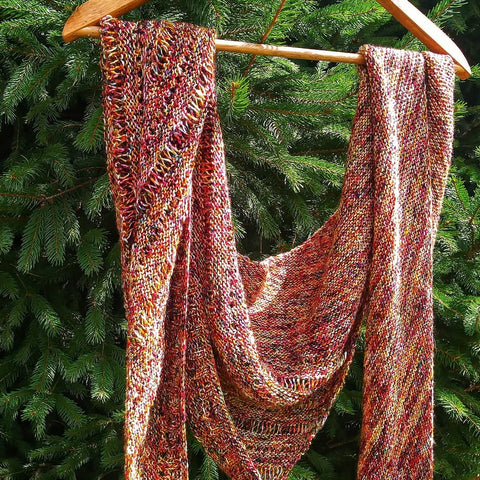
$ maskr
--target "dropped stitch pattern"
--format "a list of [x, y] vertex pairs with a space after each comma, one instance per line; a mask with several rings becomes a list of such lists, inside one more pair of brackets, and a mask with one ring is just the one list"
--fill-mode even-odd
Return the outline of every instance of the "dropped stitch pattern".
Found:
[[359, 89], [339, 206], [322, 227], [294, 249], [256, 262], [236, 251], [221, 129], [217, 108], [215, 73], [215, 30], [183, 22], [151, 21], [131, 22], [105, 17], [101, 24], [103, 90], [107, 165], [120, 240], [125, 309], [128, 322], [125, 421], [125, 480], [188, 479], [186, 421], [209, 454], [233, 480], [284, 480], [322, 427], [349, 369], [362, 321], [365, 325], [363, 414], [357, 480], [428, 480], [433, 478], [433, 345], [432, 273], [433, 249], [452, 152], [454, 67], [450, 56], [365, 45], [359, 49], [367, 63], [358, 67]]

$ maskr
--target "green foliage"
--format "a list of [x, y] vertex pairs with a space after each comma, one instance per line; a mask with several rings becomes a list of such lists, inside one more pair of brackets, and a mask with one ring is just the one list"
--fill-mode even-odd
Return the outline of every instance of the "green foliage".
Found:
[[74, 143], [75, 147], [84, 152], [99, 151], [103, 144], [103, 109], [99, 106], [93, 110], [93, 104], [91, 104], [87, 110], [84, 124], [76, 138]]
[[[445, 194], [441, 220], [438, 233], [434, 261], [434, 302], [436, 326], [435, 388], [436, 414], [436, 476], [447, 479], [474, 478], [480, 471], [480, 459], [477, 454], [480, 431], [480, 397], [478, 393], [480, 381], [480, 278], [478, 274], [479, 244], [478, 211], [480, 207], [480, 185], [467, 182], [461, 178], [454, 161]], [[462, 458], [461, 462], [456, 461], [453, 455], [454, 451]]]
[[205, 479], [214, 480], [219, 480], [219, 470], [217, 466], [213, 460], [208, 455], [204, 455], [203, 461], [201, 466], [200, 471], [196, 478], [198, 480], [207, 480]]
[[[66, 45], [60, 37], [64, 22], [82, 0], [0, 0], [0, 395], [0, 478], [8, 480], [96, 478], [123, 479], [123, 434], [126, 322], [124, 315], [119, 242], [104, 153], [99, 40], [82, 38]], [[219, 52], [217, 56], [218, 102], [238, 249], [254, 258], [285, 251], [306, 240], [337, 208], [344, 175], [344, 166], [357, 99], [358, 76], [356, 66]], [[477, 478], [480, 473], [480, 282], [479, 270], [480, 154], [478, 92], [480, 85], [480, 66], [474, 65], [471, 80], [457, 84], [455, 152], [442, 212], [434, 253], [435, 369], [435, 479], [462, 480]], [[286, 2], [207, 0], [157, 0], [126, 14], [127, 19], [161, 18], [172, 21], [186, 21], [216, 28], [219, 38], [353, 52], [366, 43], [421, 50], [425, 48], [376, 2], [290, 0]], [[363, 334], [346, 382], [323, 428], [291, 473], [289, 479], [354, 480], [361, 429]], [[471, 62], [478, 61], [479, 5], [463, 0], [416, 1], [417, 5], [456, 39]], [[188, 437], [190, 477], [200, 480], [227, 479], [189, 431]]]
[[89, 275], [95, 272], [98, 272], [102, 265], [103, 261], [102, 251], [106, 248], [106, 230], [94, 228], [96, 229], [90, 229], [82, 238], [77, 251], [77, 256], [78, 262], [85, 274]]

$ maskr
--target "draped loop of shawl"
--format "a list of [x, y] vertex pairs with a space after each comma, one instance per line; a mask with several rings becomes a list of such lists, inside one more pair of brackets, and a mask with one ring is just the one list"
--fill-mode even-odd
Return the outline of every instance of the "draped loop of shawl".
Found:
[[432, 279], [433, 249], [450, 162], [453, 136], [453, 62], [449, 56], [366, 45], [359, 48], [367, 63], [358, 67], [359, 89], [339, 206], [322, 227], [294, 249], [256, 262], [236, 251], [221, 127], [217, 110], [215, 70], [215, 30], [181, 22], [153, 21], [129, 22], [107, 17], [102, 20], [101, 42], [107, 164], [120, 241], [125, 309], [128, 322], [125, 416], [125, 479], [188, 479], [186, 422], [209, 454], [233, 480], [284, 480], [322, 427], [349, 370], [362, 323], [365, 327], [363, 414], [357, 479], [427, 480], [433, 477], [433, 334]]

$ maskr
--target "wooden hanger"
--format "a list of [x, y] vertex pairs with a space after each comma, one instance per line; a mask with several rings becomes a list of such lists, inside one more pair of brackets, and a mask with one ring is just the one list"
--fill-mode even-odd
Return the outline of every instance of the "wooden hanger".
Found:
[[[467, 60], [459, 48], [443, 31], [407, 0], [376, 0], [396, 19], [433, 52], [450, 55], [455, 63], [455, 71], [458, 77], [463, 80], [468, 78], [471, 74], [471, 69]], [[81, 36], [100, 37], [100, 28], [97, 26], [101, 18], [107, 15], [118, 17], [149, 1], [147, 0], [89, 0], [77, 8], [67, 20], [62, 33], [65, 42], [69, 42]], [[291, 47], [249, 43], [244, 42], [215, 39], [216, 50], [259, 55], [265, 55], [316, 60], [321, 60], [359, 64], [364, 64], [366, 59], [360, 54], [339, 52]]]

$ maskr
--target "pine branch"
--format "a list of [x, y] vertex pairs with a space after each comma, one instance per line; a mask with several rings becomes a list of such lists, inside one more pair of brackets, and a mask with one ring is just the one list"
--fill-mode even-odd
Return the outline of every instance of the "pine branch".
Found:
[[[259, 43], [263, 44], [273, 28], [278, 19], [279, 16], [286, 2], [286, 0], [281, 0], [280, 4], [270, 24], [264, 34], [263, 34], [261, 39]], [[246, 77], [257, 56], [253, 55], [249, 63], [245, 69], [242, 75], [242, 77]], [[232, 92], [232, 95], [234, 95], [234, 92]]]

